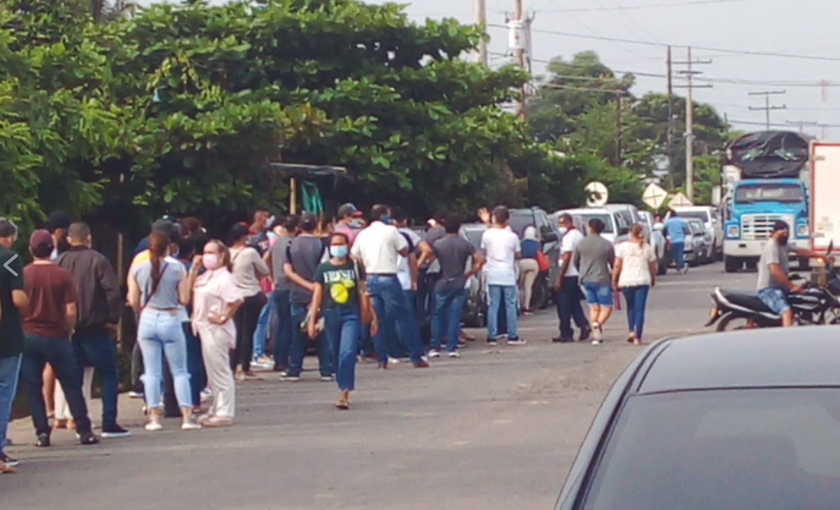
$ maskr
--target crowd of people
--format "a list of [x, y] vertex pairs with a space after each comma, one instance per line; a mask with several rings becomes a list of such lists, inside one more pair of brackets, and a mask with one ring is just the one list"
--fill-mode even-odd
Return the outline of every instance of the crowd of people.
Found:
[[[344, 204], [332, 222], [310, 213], [279, 218], [260, 208], [249, 223], [235, 223], [224, 240], [210, 237], [197, 219], [159, 220], [138, 246], [127, 275], [124, 295], [112, 263], [92, 247], [91, 227], [60, 212], [51, 215], [44, 229], [33, 231], [28, 241], [32, 262], [25, 267], [11, 248], [19, 233], [13, 222], [0, 218], [0, 264], [9, 269], [0, 271], [0, 471], [12, 470], [19, 462], [3, 453], [11, 408], [19, 378], [27, 395], [38, 447], [50, 447], [53, 428], [73, 428], [82, 446], [99, 443], [88, 412], [94, 370], [100, 375], [102, 403], [101, 438], [115, 438], [130, 435], [117, 421], [119, 377], [115, 337], [126, 304], [136, 320], [136, 345], [132, 357], [132, 397], [145, 399], [146, 431], [160, 431], [167, 416], [180, 416], [182, 430], [232, 426], [235, 420], [237, 384], [259, 377], [254, 366], [274, 371], [285, 383], [301, 381], [306, 350], [317, 348], [320, 381], [337, 383], [336, 409], [350, 409], [357, 361], [370, 358], [384, 371], [404, 357], [417, 369], [428, 368], [430, 359], [460, 357], [459, 348], [471, 339], [460, 330], [468, 280], [480, 273], [487, 289], [487, 344], [526, 345], [518, 333], [518, 315], [531, 313], [531, 289], [538, 274], [549, 269], [533, 226], [520, 237], [510, 227], [510, 213], [504, 206], [478, 212], [487, 227], [477, 248], [462, 234], [459, 214], [440, 214], [419, 233], [409, 228], [407, 212], [384, 205], [373, 206], [367, 219], [354, 204]], [[554, 283], [561, 332], [554, 342], [573, 342], [572, 320], [581, 332], [578, 340], [600, 343], [619, 288], [628, 302], [628, 342], [641, 344], [648, 290], [655, 284], [655, 258], [640, 226], [631, 229], [631, 241], [617, 248], [600, 237], [605, 225], [596, 218], [588, 223], [588, 236], [576, 230], [571, 216], [560, 217], [562, 253]], [[591, 310], [587, 319], [580, 304], [584, 296]], [[429, 335], [420, 331], [428, 318]], [[213, 399], [207, 410], [201, 403]]]

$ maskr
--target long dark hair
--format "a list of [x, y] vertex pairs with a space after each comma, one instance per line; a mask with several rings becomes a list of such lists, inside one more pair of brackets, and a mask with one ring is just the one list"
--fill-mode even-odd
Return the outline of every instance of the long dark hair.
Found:
[[166, 257], [170, 242], [169, 236], [162, 232], [154, 231], [149, 235], [149, 247], [151, 267], [151, 287], [149, 297], [155, 294], [162, 277], [161, 268], [161, 260]]

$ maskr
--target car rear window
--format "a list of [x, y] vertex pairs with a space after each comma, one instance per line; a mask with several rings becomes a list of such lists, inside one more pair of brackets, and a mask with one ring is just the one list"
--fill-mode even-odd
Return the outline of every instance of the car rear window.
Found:
[[840, 388], [827, 389], [741, 390], [686, 392], [631, 397], [622, 412], [597, 467], [583, 507], [588, 510], [716, 510], [730, 509], [791, 510], [835, 510], [840, 507]]

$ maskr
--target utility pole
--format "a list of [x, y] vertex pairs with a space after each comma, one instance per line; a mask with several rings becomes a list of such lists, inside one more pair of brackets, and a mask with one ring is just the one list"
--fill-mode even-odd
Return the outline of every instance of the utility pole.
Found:
[[[526, 17], [523, 10], [522, 0], [514, 0], [514, 9], [512, 17], [507, 20], [509, 32], [509, 45], [516, 60], [518, 66], [530, 74], [530, 57], [531, 23], [534, 17], [530, 16]], [[517, 117], [524, 121], [526, 117], [526, 108], [527, 84], [523, 84], [521, 88], [521, 99], [517, 107]]]
[[692, 60], [691, 47], [687, 47], [687, 61], [675, 63], [687, 66], [687, 70], [682, 70], [678, 72], [687, 78], [687, 84], [681, 87], [687, 88], [686, 107], [686, 131], [685, 135], [686, 155], [686, 194], [689, 201], [694, 202], [694, 176], [693, 153], [694, 134], [693, 133], [693, 88], [711, 88], [712, 84], [700, 85], [695, 85], [693, 81], [694, 76], [703, 73], [693, 69], [693, 65], [699, 65], [712, 64], [711, 60]]
[[616, 89], [615, 93], [616, 107], [616, 150], [614, 167], [620, 167], [622, 162], [622, 97], [623, 91], [620, 89]]
[[814, 121], [796, 121], [786, 120], [785, 123], [790, 125], [799, 126], [799, 133], [804, 133], [804, 126], [818, 126], [819, 124]]
[[669, 185], [670, 189], [674, 189], [675, 185], [674, 172], [675, 159], [676, 157], [674, 147], [674, 135], [675, 131], [674, 122], [674, 108], [673, 77], [672, 50], [670, 45], [667, 48], [667, 81], [668, 103], [668, 119], [667, 136], [668, 158], [668, 171]]
[[766, 130], [770, 131], [770, 112], [774, 110], [787, 110], [786, 105], [778, 106], [774, 105], [770, 106], [770, 95], [782, 95], [787, 93], [783, 90], [777, 90], [773, 91], [748, 92], [750, 96], [765, 96], [765, 107], [749, 107], [749, 110], [754, 111], [765, 111], [765, 124]]
[[489, 67], [489, 63], [486, 28], [487, 21], [486, 14], [486, 0], [474, 0], [474, 5], [475, 23], [481, 27], [482, 27], [482, 37], [478, 49], [478, 62], [486, 68]]

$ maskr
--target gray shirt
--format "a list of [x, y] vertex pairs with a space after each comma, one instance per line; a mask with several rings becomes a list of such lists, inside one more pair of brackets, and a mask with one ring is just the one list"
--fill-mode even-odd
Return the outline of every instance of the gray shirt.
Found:
[[269, 268], [256, 249], [251, 247], [245, 247], [238, 249], [231, 249], [231, 257], [234, 280], [238, 288], [241, 290], [244, 297], [249, 297], [254, 296], [262, 292], [259, 279], [269, 274]]
[[440, 263], [441, 269], [441, 277], [436, 286], [436, 290], [440, 291], [457, 289], [465, 287], [466, 281], [464, 277], [465, 273], [467, 260], [475, 253], [476, 249], [471, 243], [456, 235], [448, 235], [436, 241], [432, 246], [433, 252], [435, 256]]
[[[286, 251], [286, 262], [292, 265], [295, 273], [308, 281], [314, 281], [315, 272], [321, 261], [325, 251], [325, 247], [321, 239], [309, 234], [301, 234], [290, 242], [288, 249]], [[306, 305], [310, 303], [312, 298], [312, 293], [306, 289], [297, 285], [291, 284], [291, 299], [293, 303], [300, 305]]]
[[186, 270], [181, 262], [171, 257], [167, 257], [160, 261], [161, 278], [155, 292], [150, 296], [152, 285], [152, 264], [150, 260], [135, 266], [131, 273], [141, 292], [141, 298], [140, 303], [141, 307], [147, 306], [158, 309], [171, 309], [180, 307], [178, 296], [178, 286], [181, 280], [186, 277]]
[[287, 261], [286, 254], [292, 240], [291, 236], [283, 236], [278, 238], [274, 244], [270, 249], [273, 273], [273, 277], [274, 289], [280, 291], [289, 291], [293, 285], [286, 277], [283, 266]]
[[608, 285], [611, 283], [611, 267], [613, 266], [615, 258], [615, 246], [609, 241], [596, 234], [590, 234], [579, 242], [573, 254], [573, 262], [578, 269], [580, 274], [580, 282], [594, 283]]
[[779, 264], [785, 275], [789, 275], [788, 246], [781, 247], [775, 239], [770, 239], [765, 246], [759, 262], [758, 269], [757, 290], [762, 290], [768, 288], [775, 288], [786, 289], [786, 287], [775, 281], [770, 273], [770, 264]]
[[[446, 236], [446, 232], [444, 226], [437, 225], [428, 230], [425, 234], [424, 239], [428, 244], [428, 245], [433, 247], [436, 242]], [[435, 259], [428, 267], [427, 274], [435, 274], [440, 273], [441, 269], [440, 262]]]

